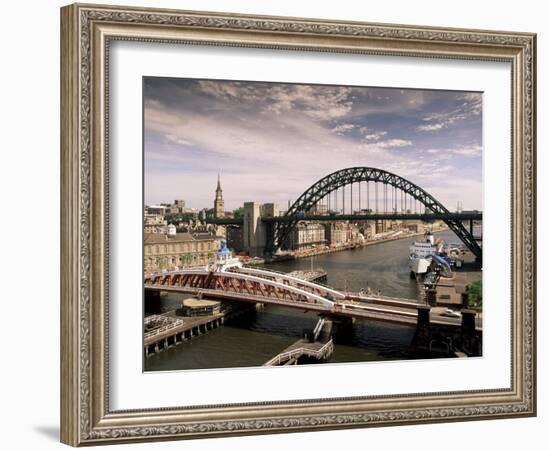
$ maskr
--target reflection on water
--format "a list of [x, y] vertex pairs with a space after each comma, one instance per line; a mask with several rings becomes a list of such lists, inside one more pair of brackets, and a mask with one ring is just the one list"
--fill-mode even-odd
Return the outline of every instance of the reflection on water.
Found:
[[[317, 320], [316, 314], [277, 306], [267, 306], [257, 312], [155, 355], [145, 359], [145, 370], [173, 370], [259, 366], [290, 345], [300, 337], [304, 328], [313, 328]], [[327, 272], [327, 283], [336, 288], [357, 291], [367, 286], [386, 295], [418, 299], [419, 291], [415, 281], [409, 278], [408, 261], [408, 248], [414, 237], [370, 246], [358, 249], [345, 251], [314, 257], [312, 266], [324, 268]], [[353, 334], [346, 340], [346, 344], [336, 343], [330, 362], [350, 362], [423, 358], [429, 356], [409, 346], [414, 332], [414, 327], [357, 319], [353, 328]], [[311, 268], [312, 262], [310, 258], [265, 265], [278, 271], [288, 271]], [[169, 294], [162, 297], [162, 312], [178, 308], [181, 304], [182, 295]], [[456, 235], [449, 231], [437, 235], [447, 241], [457, 241]]]

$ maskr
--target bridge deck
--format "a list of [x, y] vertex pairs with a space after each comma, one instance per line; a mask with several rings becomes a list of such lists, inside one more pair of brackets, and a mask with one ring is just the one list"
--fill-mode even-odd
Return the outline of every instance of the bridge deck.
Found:
[[[210, 272], [205, 269], [179, 271], [171, 273], [146, 277], [144, 288], [151, 290], [205, 295], [215, 299], [278, 305], [328, 315], [383, 321], [413, 326], [417, 324], [417, 308], [420, 304], [414, 300], [362, 294], [340, 292], [325, 286], [295, 278], [288, 275], [258, 269], [242, 268], [237, 271], [223, 272]], [[460, 326], [462, 318], [434, 317], [432, 322]], [[186, 282], [182, 281], [181, 276], [186, 276]], [[477, 324], [481, 328], [481, 318]]]
[[[349, 220], [362, 221], [385, 220], [420, 220], [428, 222], [438, 220], [450, 219], [468, 221], [473, 220], [478, 221], [483, 220], [483, 212], [470, 212], [458, 213], [454, 212], [442, 213], [392, 213], [357, 214], [336, 214], [314, 215], [295, 215], [271, 217], [261, 217], [262, 222], [291, 222], [296, 220], [319, 221], [338, 221]], [[209, 218], [206, 223], [221, 225], [243, 225], [244, 220], [241, 218], [217, 218], [219, 219]]]

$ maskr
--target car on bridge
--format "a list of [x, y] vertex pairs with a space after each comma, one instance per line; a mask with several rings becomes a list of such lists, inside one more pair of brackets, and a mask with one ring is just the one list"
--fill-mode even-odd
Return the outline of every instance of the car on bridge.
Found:
[[462, 314], [449, 308], [445, 308], [442, 312], [439, 313], [440, 316], [452, 318], [456, 318], [460, 319], [462, 316]]

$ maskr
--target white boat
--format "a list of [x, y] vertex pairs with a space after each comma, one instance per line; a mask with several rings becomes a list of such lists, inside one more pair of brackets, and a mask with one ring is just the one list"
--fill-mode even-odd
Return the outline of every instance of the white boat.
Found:
[[432, 255], [436, 254], [441, 250], [442, 242], [436, 242], [433, 234], [426, 232], [423, 241], [414, 241], [409, 248], [409, 267], [411, 272], [411, 276], [421, 275], [425, 275], [429, 270], [430, 265], [432, 261]]
[[412, 258], [410, 261], [409, 266], [411, 271], [415, 274], [425, 274], [428, 272], [431, 262], [431, 258], [420, 258], [416, 257], [418, 258]]

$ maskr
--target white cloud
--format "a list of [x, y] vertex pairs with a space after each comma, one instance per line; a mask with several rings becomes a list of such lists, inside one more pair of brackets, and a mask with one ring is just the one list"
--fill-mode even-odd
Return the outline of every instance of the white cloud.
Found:
[[458, 155], [462, 156], [471, 157], [481, 157], [482, 153], [482, 145], [469, 145], [467, 146], [459, 146], [452, 148], [440, 148], [438, 149], [434, 148], [425, 150], [425, 152], [435, 155], [440, 158], [448, 159], [450, 157]]
[[477, 116], [481, 114], [482, 102], [482, 97], [480, 93], [466, 93], [462, 95], [461, 99], [464, 100], [462, 104], [450, 112], [434, 113], [425, 116], [422, 120], [430, 123], [420, 125], [416, 127], [416, 131], [422, 131], [427, 132], [438, 131], [442, 129], [447, 128], [459, 121], [461, 121], [473, 116]]
[[221, 82], [213, 80], [199, 80], [198, 84], [201, 91], [214, 97], [224, 99], [239, 99], [243, 100], [245, 99], [252, 100], [258, 98], [256, 89], [253, 89], [249, 83], [237, 82]]
[[480, 157], [482, 153], [482, 147], [479, 145], [474, 145], [470, 146], [460, 147], [453, 150], [454, 153], [464, 156], [471, 157]]
[[441, 123], [438, 123], [423, 125], [418, 126], [417, 129], [419, 131], [436, 131], [448, 126], [448, 123], [443, 122], [439, 122]]
[[474, 115], [479, 115], [482, 111], [482, 93], [464, 93], [463, 96], [464, 102], [461, 106]]
[[373, 130], [368, 127], [364, 126], [359, 128], [360, 133], [366, 140], [371, 141], [377, 141], [379, 140], [388, 134], [388, 133], [389, 132], [380, 130], [378, 131]]
[[377, 145], [383, 148], [394, 148], [401, 147], [410, 146], [412, 145], [412, 141], [408, 140], [398, 139], [388, 139], [390, 140], [381, 141], [376, 144]]
[[277, 85], [268, 88], [265, 93], [265, 98], [270, 99], [266, 110], [278, 115], [284, 112], [288, 112], [292, 110], [298, 110], [312, 118], [321, 121], [340, 118], [344, 116], [351, 110], [353, 103], [350, 97], [351, 92], [351, 88], [343, 87], [324, 87], [320, 90], [318, 86], [305, 85]]
[[367, 134], [364, 136], [366, 140], [373, 140], [377, 141], [379, 140], [386, 135], [387, 135], [387, 132], [385, 131], [378, 131], [380, 132], [376, 132], [368, 134]]
[[187, 140], [180, 137], [176, 136], [172, 134], [167, 134], [166, 137], [169, 141], [173, 142], [180, 145], [190, 146], [194, 145], [192, 143]]
[[238, 101], [241, 105], [246, 102], [255, 103], [255, 107], [261, 106], [264, 113], [272, 113], [278, 115], [294, 110], [299, 110], [304, 114], [314, 119], [322, 121], [340, 118], [347, 114], [351, 110], [353, 103], [351, 95], [352, 89], [347, 87], [288, 84], [255, 84], [243, 82], [221, 82], [209, 80], [198, 81], [198, 85], [201, 92], [222, 100], [231, 100]]
[[332, 128], [332, 131], [339, 135], [343, 135], [357, 127], [355, 126], [357, 125], [346, 123], [342, 124], [340, 124]]

